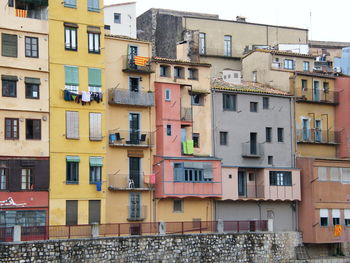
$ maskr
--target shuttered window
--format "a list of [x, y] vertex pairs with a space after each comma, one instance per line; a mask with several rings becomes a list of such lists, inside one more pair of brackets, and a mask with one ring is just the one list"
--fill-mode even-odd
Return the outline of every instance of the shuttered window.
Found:
[[99, 7], [99, 0], [88, 0], [88, 11], [99, 12], [100, 8]]
[[101, 124], [102, 114], [100, 113], [90, 113], [90, 140], [102, 140], [102, 129]]
[[2, 42], [2, 56], [11, 57], [17, 57], [17, 35], [7, 34], [3, 33], [1, 34]]
[[78, 201], [76, 200], [67, 200], [66, 203], [66, 225], [77, 225], [78, 223]]
[[79, 114], [78, 112], [70, 111], [66, 111], [66, 138], [69, 139], [79, 139]]
[[88, 71], [88, 80], [89, 86], [97, 87], [101, 87], [101, 69], [93, 68], [89, 68]]
[[79, 86], [79, 76], [78, 67], [76, 66], [65, 66], [65, 84], [68, 85]]
[[76, 0], [64, 0], [64, 6], [67, 7], [76, 8]]
[[98, 223], [99, 225], [100, 221], [100, 213], [101, 201], [99, 200], [89, 200], [89, 224]]

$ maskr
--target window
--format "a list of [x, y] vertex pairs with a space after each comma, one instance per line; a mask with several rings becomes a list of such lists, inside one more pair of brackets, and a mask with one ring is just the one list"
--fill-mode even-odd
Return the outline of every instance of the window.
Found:
[[171, 136], [172, 134], [172, 129], [171, 125], [167, 124], [169, 125], [166, 125], [166, 132], [167, 136]]
[[71, 111], [66, 111], [66, 138], [69, 139], [79, 139], [79, 112]]
[[200, 137], [199, 133], [193, 133], [192, 136], [194, 148], [198, 148], [200, 147], [199, 144], [200, 146], [199, 142], [200, 144], [199, 137]]
[[270, 171], [270, 185], [275, 186], [292, 186], [292, 176], [291, 172], [287, 171]]
[[224, 56], [231, 56], [232, 54], [232, 37], [228, 35], [225, 35], [224, 38]]
[[25, 56], [28, 57], [38, 58], [39, 55], [38, 54], [39, 50], [38, 45], [38, 38], [36, 37], [25, 37]]
[[328, 226], [328, 209], [320, 209], [320, 226]]
[[[0, 190], [6, 190], [7, 188], [7, 168], [2, 167], [0, 166]], [[0, 165], [1, 165], [2, 162], [0, 162]]]
[[68, 50], [77, 51], [77, 28], [75, 27], [65, 27], [65, 49]]
[[339, 182], [340, 182], [341, 176], [341, 168], [339, 167], [331, 167], [329, 168], [330, 174], [330, 181]]
[[266, 127], [266, 142], [271, 142], [272, 140], [272, 128], [270, 127]]
[[17, 81], [19, 79], [15, 76], [2, 75], [1, 77], [2, 79], [2, 96], [5, 97], [16, 97], [17, 95]]
[[257, 82], [257, 71], [253, 71], [252, 74], [252, 80], [253, 82]]
[[255, 181], [255, 174], [253, 173], [249, 173], [248, 176], [248, 180], [251, 181]]
[[273, 165], [273, 156], [268, 156], [268, 165]]
[[119, 24], [121, 24], [121, 14], [119, 13], [114, 13], [114, 23]]
[[34, 186], [34, 180], [33, 176], [32, 169], [28, 168], [22, 168], [21, 171], [21, 190], [33, 190]]
[[89, 224], [91, 224], [95, 223], [100, 224], [100, 215], [101, 201], [99, 200], [89, 200]]
[[171, 90], [169, 89], [165, 89], [165, 100], [167, 101], [171, 101]]
[[101, 69], [95, 68], [89, 68], [88, 71], [88, 82], [89, 92], [97, 92], [101, 93], [102, 91], [101, 73]]
[[250, 102], [250, 112], [257, 112], [258, 110], [258, 103], [256, 102]]
[[8, 0], [8, 6], [10, 7], [14, 7], [14, 0]]
[[100, 11], [99, 4], [99, 0], [88, 0], [88, 11], [98, 12]]
[[228, 143], [228, 132], [220, 132], [220, 145], [227, 145]]
[[263, 97], [263, 109], [269, 109], [269, 98], [267, 97]]
[[90, 184], [94, 184], [102, 181], [102, 171], [103, 161], [102, 157], [90, 157]]
[[278, 143], [279, 142], [283, 142], [284, 140], [284, 128], [277, 128]]
[[179, 199], [175, 199], [177, 200], [173, 200], [173, 212], [183, 212], [183, 200]]
[[9, 118], [5, 118], [5, 139], [18, 139], [19, 137], [19, 119]]
[[160, 65], [160, 76], [163, 77], [168, 77], [170, 75], [169, 72], [169, 66], [164, 65]]
[[341, 176], [341, 182], [344, 184], [349, 184], [350, 182], [350, 168], [340, 168], [342, 169]]
[[340, 209], [332, 209], [332, 222], [333, 226], [341, 224], [340, 223]]
[[303, 79], [301, 81], [302, 87], [302, 91], [307, 91], [307, 80]]
[[206, 34], [202, 32], [200, 32], [199, 35], [199, 54], [206, 54]]
[[76, 0], [64, 0], [64, 5], [65, 7], [76, 8]]
[[102, 124], [101, 126], [102, 120], [102, 113], [89, 113], [89, 123], [90, 127], [89, 132], [89, 137], [91, 141], [101, 141], [102, 139]]
[[197, 80], [198, 80], [198, 69], [190, 68], [188, 70], [188, 79]]
[[27, 99], [39, 99], [39, 91], [40, 79], [35, 78], [31, 78], [25, 77], [25, 95]]
[[97, 27], [88, 26], [88, 52], [91, 53], [100, 53], [100, 29], [101, 28]]
[[1, 34], [2, 44], [2, 56], [9, 57], [17, 57], [17, 35], [7, 34], [3, 33]]
[[70, 90], [68, 91], [76, 92], [76, 94], [79, 90], [79, 70], [77, 66], [64, 66], [65, 68], [65, 89]]
[[204, 175], [204, 171], [203, 169], [191, 168], [184, 168], [184, 181], [187, 182], [208, 182], [212, 181], [212, 178], [205, 178]]
[[226, 111], [236, 111], [236, 95], [227, 94], [223, 93], [223, 110]]
[[39, 119], [26, 119], [26, 139], [29, 140], [41, 140], [41, 120]]
[[346, 226], [350, 226], [350, 209], [344, 209], [344, 225]]
[[77, 225], [78, 223], [78, 201], [76, 200], [66, 200], [66, 225]]
[[66, 159], [66, 183], [69, 184], [78, 184], [79, 182], [79, 167], [80, 157], [78, 156], [67, 156]]
[[184, 68], [182, 67], [174, 67], [174, 77], [177, 78], [184, 78]]
[[135, 92], [139, 92], [139, 83], [140, 79], [137, 77], [129, 77], [129, 90]]
[[328, 179], [327, 172], [328, 168], [326, 167], [319, 167], [317, 168], [318, 170], [317, 176], [319, 181], [327, 181]]
[[200, 106], [204, 105], [203, 104], [203, 99], [204, 101], [203, 94], [197, 93], [191, 93], [191, 105]]
[[313, 100], [316, 101], [320, 101], [320, 82], [316, 80], [314, 80], [313, 83]]
[[137, 220], [141, 219], [141, 195], [140, 193], [132, 192], [129, 195], [129, 220]]
[[284, 62], [284, 69], [293, 70], [294, 68], [294, 61], [289, 59], [285, 59]]
[[310, 67], [310, 63], [306, 61], [304, 61], [303, 64], [303, 71], [309, 71]]
[[328, 93], [329, 91], [329, 83], [327, 82], [323, 82], [323, 91], [324, 93]]

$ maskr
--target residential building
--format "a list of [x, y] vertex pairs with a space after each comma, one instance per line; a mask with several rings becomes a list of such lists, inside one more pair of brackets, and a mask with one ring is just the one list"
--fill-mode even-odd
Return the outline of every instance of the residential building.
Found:
[[[151, 81], [151, 73], [150, 58], [151, 48], [150, 43], [122, 36], [106, 35], [105, 40], [106, 51], [105, 55], [106, 77], [106, 84], [108, 88], [108, 103], [106, 111], [106, 127], [108, 132], [109, 140], [106, 145], [107, 153], [106, 157], [108, 190], [106, 196], [106, 219], [107, 223], [132, 222], [151, 222], [155, 220], [153, 215], [154, 207], [153, 199], [154, 195], [153, 156], [155, 152], [155, 112], [154, 87]], [[138, 233], [140, 227], [136, 225], [131, 228], [134, 234]], [[147, 60], [139, 62], [143, 59]]]
[[0, 23], [1, 61], [0, 66], [1, 84], [0, 107], [0, 227], [17, 225], [26, 226], [45, 226], [48, 222], [49, 161], [49, 107], [48, 40], [47, 1], [34, 2], [25, 9], [25, 1], [19, 0], [15, 1], [0, 1]]
[[200, 221], [209, 221], [214, 220], [214, 199], [222, 197], [221, 168], [220, 159], [214, 157], [212, 150], [211, 114], [212, 106], [210, 87], [210, 64], [195, 63], [184, 60], [153, 57], [156, 114], [156, 139], [157, 145], [154, 160], [154, 170], [156, 177], [155, 195], [156, 201], [156, 221], [192, 221], [196, 224]]
[[308, 30], [304, 29], [253, 23], [247, 22], [245, 17], [237, 17], [236, 21], [219, 19], [217, 15], [186, 12], [162, 9], [153, 9], [153, 8], [140, 15], [137, 19], [138, 37], [152, 42], [153, 46], [153, 55], [163, 57], [172, 58], [176, 58], [176, 43], [183, 41], [189, 41], [192, 43], [191, 54], [193, 54], [192, 61], [197, 62], [199, 61], [211, 64], [211, 77], [218, 77], [224, 69], [241, 70], [241, 58], [247, 52], [258, 47], [273, 47], [278, 44], [308, 44]]
[[115, 35], [130, 36], [128, 37], [136, 38], [137, 34], [136, 29], [136, 2], [126, 2], [124, 3], [120, 3], [109, 5], [104, 6], [104, 22], [105, 26], [109, 27], [110, 34]]
[[105, 156], [106, 152], [105, 111], [107, 98], [104, 85], [104, 23], [103, 0], [84, 1], [68, 0], [62, 1], [50, 1], [49, 22], [50, 32], [55, 32], [49, 35], [50, 98], [50, 112], [51, 116], [50, 133], [50, 225], [72, 225], [105, 222], [105, 194], [107, 190], [106, 179], [106, 168]]
[[292, 99], [288, 93], [274, 89], [266, 85], [254, 82], [230, 83], [220, 79], [214, 79], [212, 83], [213, 109], [214, 154], [222, 160], [222, 175], [223, 193], [222, 200], [216, 201], [216, 219], [221, 219], [229, 221], [240, 220], [262, 220], [273, 219], [274, 231], [292, 231], [297, 229], [297, 203], [301, 200], [300, 185], [300, 171], [294, 168], [293, 131], [291, 124], [293, 120]]
[[334, 57], [334, 71], [341, 74], [346, 76], [350, 76], [350, 46], [342, 48], [342, 52], [341, 56], [337, 57]]

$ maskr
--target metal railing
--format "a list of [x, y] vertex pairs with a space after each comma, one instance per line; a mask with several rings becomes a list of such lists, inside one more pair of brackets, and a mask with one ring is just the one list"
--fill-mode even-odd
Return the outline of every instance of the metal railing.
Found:
[[263, 185], [258, 185], [252, 184], [254, 185], [245, 185], [243, 186], [244, 190], [242, 191], [238, 191], [239, 193], [239, 198], [263, 198], [265, 197], [265, 193], [264, 192], [265, 186]]
[[322, 89], [318, 89], [318, 91], [312, 90], [305, 90], [300, 87], [295, 90], [296, 101], [300, 101], [313, 102], [319, 103], [323, 103], [338, 104], [339, 102], [339, 92], [335, 91], [325, 91]]
[[135, 64], [135, 60], [133, 56], [130, 56], [126, 55], [124, 56], [123, 57], [123, 71], [134, 72], [148, 73], [152, 73], [153, 72], [150, 64], [149, 61], [142, 66], [138, 65]]
[[240, 57], [243, 55], [241, 54], [235, 54], [235, 56], [233, 56], [233, 51], [227, 50], [226, 52], [224, 48], [206, 48], [204, 52], [200, 53], [201, 56], [217, 56], [232, 57]]
[[193, 121], [193, 117], [192, 108], [188, 107], [181, 107], [181, 120], [184, 121]]
[[242, 157], [253, 158], [260, 158], [264, 156], [264, 150], [263, 143], [250, 144], [252, 143], [250, 142], [245, 142], [247, 143], [242, 143]]
[[338, 144], [340, 141], [340, 133], [335, 131], [322, 130], [316, 129], [301, 129], [297, 130], [297, 142], [302, 143], [313, 143], [334, 144]]
[[142, 173], [132, 173], [130, 174], [115, 174], [109, 175], [108, 180], [109, 178], [108, 185], [108, 189], [111, 190], [123, 190], [142, 189], [147, 187], [145, 187], [144, 178], [144, 174]]
[[154, 133], [152, 132], [143, 131], [139, 130], [121, 130], [117, 129], [119, 130], [113, 130], [109, 132], [109, 145], [112, 146], [122, 146], [145, 147], [149, 147], [153, 145]]
[[130, 105], [146, 107], [151, 107], [155, 105], [154, 94], [154, 92], [136, 91], [132, 91], [127, 89], [123, 89], [115, 88], [114, 89], [110, 89], [109, 94], [109, 104], [126, 105]]

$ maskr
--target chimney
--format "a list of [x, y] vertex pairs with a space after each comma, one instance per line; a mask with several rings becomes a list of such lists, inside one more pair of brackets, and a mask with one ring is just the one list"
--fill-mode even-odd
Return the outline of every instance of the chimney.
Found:
[[246, 22], [246, 17], [242, 16], [236, 16], [236, 21], [239, 22]]

